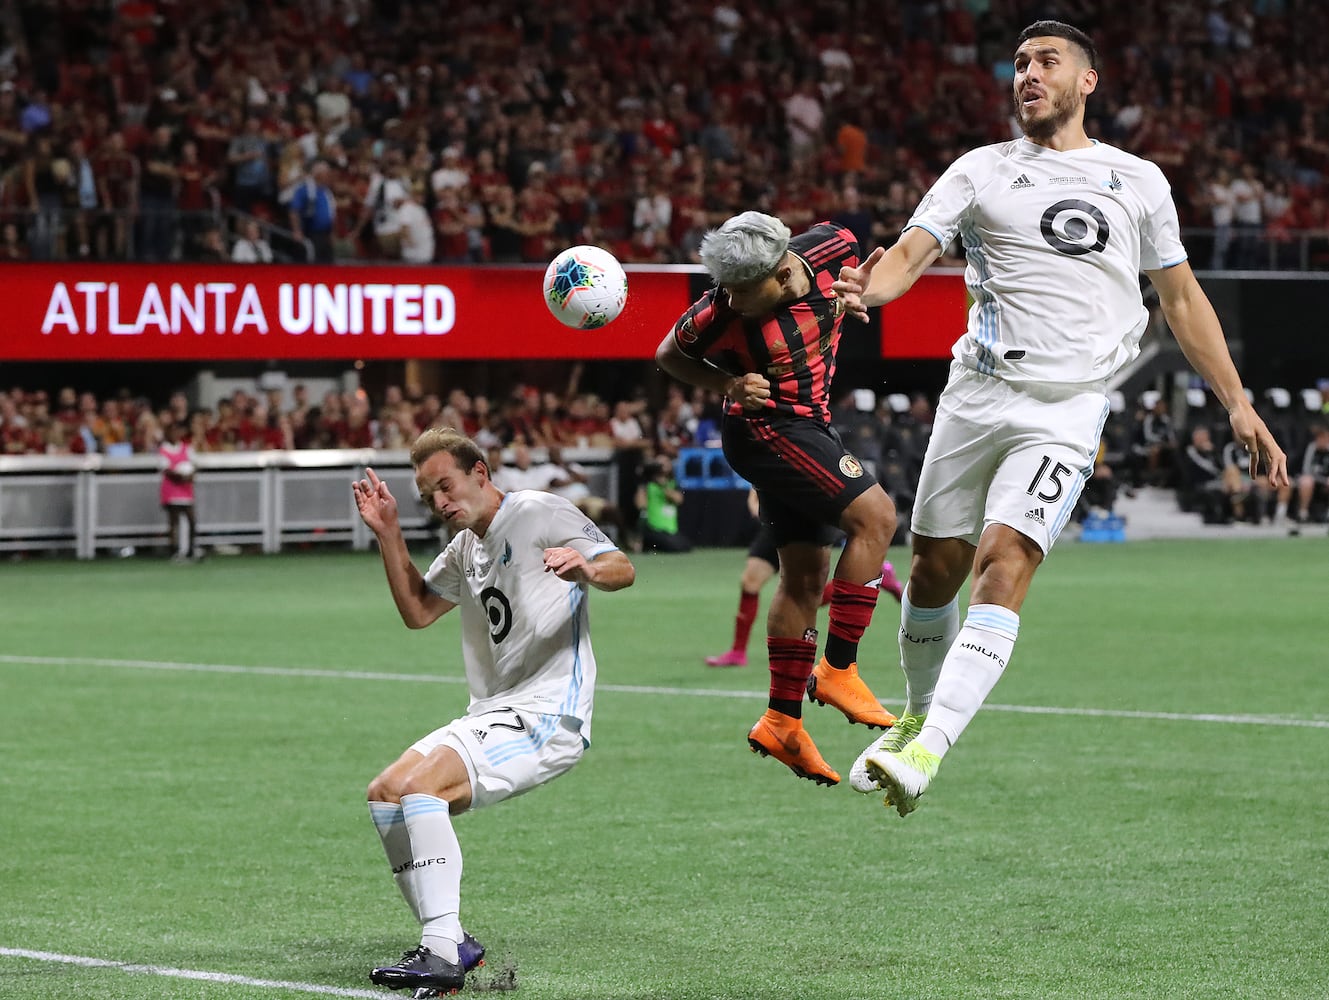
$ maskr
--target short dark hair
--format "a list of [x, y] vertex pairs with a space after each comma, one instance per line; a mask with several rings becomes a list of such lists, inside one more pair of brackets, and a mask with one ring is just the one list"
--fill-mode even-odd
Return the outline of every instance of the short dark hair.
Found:
[[1039, 20], [1026, 27], [1017, 38], [1016, 44], [1017, 48], [1030, 38], [1041, 37], [1058, 37], [1070, 41], [1082, 50], [1091, 68], [1098, 72], [1098, 61], [1096, 48], [1091, 38], [1083, 31], [1071, 25], [1055, 20]]

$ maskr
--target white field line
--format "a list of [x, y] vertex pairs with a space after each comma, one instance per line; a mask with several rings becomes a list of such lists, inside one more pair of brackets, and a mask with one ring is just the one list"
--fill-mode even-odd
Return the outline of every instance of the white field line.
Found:
[[[164, 661], [108, 659], [81, 657], [49, 657], [0, 654], [0, 664], [51, 666], [81, 666], [116, 669], [140, 669], [166, 671], [344, 680], [463, 685], [465, 677], [452, 676], [304, 668], [193, 663]], [[1025, 714], [1210, 723], [1230, 725], [1265, 725], [1320, 729], [1329, 729], [1329, 719], [1247, 714], [1183, 713], [1078, 707], [1014, 705], [987, 703], [982, 710]], [[767, 699], [765, 691], [607, 684], [597, 683], [597, 691], [630, 694], [747, 699]], [[883, 705], [901, 704], [900, 700], [884, 699]]]
[[88, 957], [23, 949], [0, 947], [0, 956], [20, 958], [59, 964], [96, 968], [112, 968], [126, 973], [155, 975], [170, 978], [222, 983], [334, 996], [383, 1000], [385, 994], [381, 991], [336, 987], [311, 983], [264, 979], [232, 974], [121, 962]]

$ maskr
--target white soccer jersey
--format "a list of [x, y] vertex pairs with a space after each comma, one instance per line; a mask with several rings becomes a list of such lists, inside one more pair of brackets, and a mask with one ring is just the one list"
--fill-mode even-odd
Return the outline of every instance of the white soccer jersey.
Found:
[[572, 547], [589, 559], [617, 547], [579, 510], [563, 498], [545, 492], [517, 491], [507, 493], [483, 540], [470, 530], [459, 531], [425, 573], [426, 584], [440, 597], [460, 607], [465, 670], [471, 695], [468, 716], [504, 707], [527, 709], [547, 715], [562, 715], [576, 719], [584, 739], [589, 742], [596, 665], [590, 642], [586, 586], [563, 581], [543, 566], [543, 550], [553, 547]]
[[953, 355], [969, 368], [1013, 382], [1087, 383], [1106, 379], [1136, 356], [1148, 316], [1140, 295], [1140, 271], [1171, 267], [1187, 259], [1169, 184], [1155, 164], [1103, 143], [1061, 153], [1022, 139], [978, 148], [958, 158], [932, 186], [905, 228], [917, 226], [929, 231], [945, 247], [958, 235], [967, 255], [966, 282], [973, 299], [966, 334], [955, 344]]

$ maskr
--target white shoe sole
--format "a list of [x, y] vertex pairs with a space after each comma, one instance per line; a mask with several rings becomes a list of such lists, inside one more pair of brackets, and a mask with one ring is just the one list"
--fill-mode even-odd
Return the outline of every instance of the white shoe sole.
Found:
[[876, 780], [869, 774], [866, 766], [868, 758], [881, 752], [885, 743], [892, 734], [888, 731], [867, 747], [857, 758], [851, 768], [849, 778], [851, 787], [857, 792], [864, 794], [870, 794], [880, 791], [880, 787]]
[[927, 788], [928, 781], [918, 770], [902, 762], [892, 754], [885, 753], [869, 756], [865, 763], [866, 772], [876, 783], [877, 789], [885, 792], [884, 805], [893, 806], [901, 817], [905, 817], [917, 808], [918, 800]]

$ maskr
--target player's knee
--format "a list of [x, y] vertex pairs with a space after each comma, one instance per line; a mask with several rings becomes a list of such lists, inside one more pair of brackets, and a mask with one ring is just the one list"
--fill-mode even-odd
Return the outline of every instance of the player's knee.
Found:
[[399, 802], [401, 793], [384, 775], [380, 775], [369, 783], [367, 791], [367, 800], [371, 802]]
[[815, 610], [820, 604], [828, 570], [824, 569], [819, 572], [811, 568], [805, 569], [788, 569], [782, 575], [780, 588], [787, 599], [804, 610], [811, 608], [815, 615]]
[[1042, 560], [1042, 551], [1032, 540], [1019, 536], [1009, 544], [986, 548], [978, 553], [975, 568], [975, 589], [981, 588], [985, 593], [992, 595], [1014, 594], [1025, 590]]
[[898, 519], [894, 503], [882, 489], [875, 488], [863, 494], [846, 509], [842, 518], [841, 527], [849, 536], [887, 545], [891, 542], [896, 532]]

